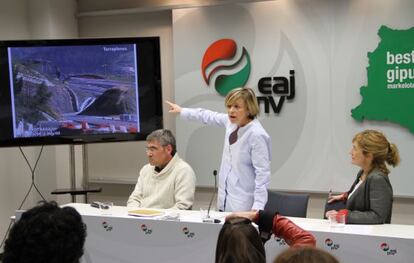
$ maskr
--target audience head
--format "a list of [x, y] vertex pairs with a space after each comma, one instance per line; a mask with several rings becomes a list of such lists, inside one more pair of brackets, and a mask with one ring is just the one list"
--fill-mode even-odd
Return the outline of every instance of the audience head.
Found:
[[397, 146], [394, 144], [389, 142], [383, 133], [375, 130], [365, 130], [355, 135], [352, 142], [357, 145], [364, 155], [372, 154], [372, 169], [379, 169], [386, 174], [389, 174], [389, 170], [387, 168], [385, 164], [386, 163], [394, 167], [399, 164], [400, 160], [399, 152]]
[[54, 202], [42, 202], [35, 207], [23, 213], [21, 218], [13, 226], [5, 243], [3, 259], [3, 263], [21, 263], [25, 262], [38, 263], [74, 263], [79, 261], [83, 254], [83, 249], [86, 236], [86, 230], [79, 213], [73, 207], [67, 207], [61, 208]]
[[159, 129], [152, 132], [148, 135], [146, 139], [147, 143], [147, 154], [150, 164], [161, 169], [166, 166], [175, 154], [176, 152], [176, 141], [174, 136], [170, 130], [164, 129]]
[[339, 261], [333, 256], [327, 252], [323, 250], [316, 248], [307, 246], [309, 247], [304, 247], [290, 248], [286, 250], [277, 256], [273, 263], [339, 263]]
[[225, 105], [228, 109], [231, 105], [233, 105], [240, 99], [243, 101], [246, 108], [248, 114], [248, 118], [252, 119], [257, 118], [255, 117], [259, 115], [259, 107], [258, 105], [256, 96], [254, 92], [251, 88], [238, 88], [230, 91], [227, 95], [225, 99]]
[[250, 220], [242, 217], [234, 217], [236, 218], [227, 219], [222, 228], [219, 234], [216, 250], [216, 256], [215, 263], [265, 263], [265, 252], [263, 244], [255, 227], [252, 225]]

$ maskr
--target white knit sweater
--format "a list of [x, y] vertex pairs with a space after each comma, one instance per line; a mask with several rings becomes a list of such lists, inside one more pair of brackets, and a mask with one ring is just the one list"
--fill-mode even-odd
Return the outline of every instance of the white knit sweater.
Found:
[[145, 165], [141, 170], [136, 186], [129, 198], [127, 202], [127, 207], [163, 208], [161, 209], [188, 209], [192, 207], [194, 199], [195, 185], [195, 174], [192, 168], [184, 161], [176, 153], [167, 165], [159, 173], [154, 170], [155, 167], [149, 164]]

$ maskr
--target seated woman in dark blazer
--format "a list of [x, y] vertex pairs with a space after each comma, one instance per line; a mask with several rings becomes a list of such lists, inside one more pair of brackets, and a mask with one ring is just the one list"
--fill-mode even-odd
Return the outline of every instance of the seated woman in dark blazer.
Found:
[[352, 149], [350, 153], [352, 158], [352, 163], [362, 168], [358, 173], [356, 178], [349, 191], [329, 198], [328, 203], [346, 200], [346, 209], [338, 211], [332, 210], [326, 212], [326, 217], [335, 216], [338, 214], [346, 214], [346, 223], [351, 224], [377, 224], [390, 223], [391, 219], [393, 198], [393, 190], [388, 176], [390, 172], [387, 167], [386, 163], [394, 167], [399, 164], [400, 160], [398, 149], [396, 145], [388, 142], [387, 138], [381, 132], [373, 130], [366, 130], [355, 135], [352, 142]]

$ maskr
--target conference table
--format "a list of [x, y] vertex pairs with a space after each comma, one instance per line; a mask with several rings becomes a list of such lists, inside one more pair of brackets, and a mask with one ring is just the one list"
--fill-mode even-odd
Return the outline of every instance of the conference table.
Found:
[[[140, 217], [128, 215], [128, 208], [120, 206], [115, 206], [104, 212], [87, 204], [73, 203], [65, 205], [74, 207], [81, 215], [87, 226], [87, 235], [85, 247], [85, 253], [82, 259], [82, 263], [119, 263], [184, 262], [210, 263], [214, 262], [217, 238], [225, 217], [228, 213], [212, 211], [209, 216], [221, 220], [221, 223], [206, 223], [202, 221], [206, 215], [206, 211], [191, 211], [163, 210], [161, 215], [150, 217]], [[390, 224], [382, 225], [356, 225], [332, 226], [328, 220], [318, 219], [288, 217], [302, 228], [311, 232], [317, 238], [317, 247], [325, 250], [336, 256], [342, 263], [367, 262], [399, 262], [404, 263], [413, 262], [414, 254], [414, 226]], [[274, 236], [265, 244], [267, 262], [271, 262], [282, 251], [288, 247], [283, 239]]]

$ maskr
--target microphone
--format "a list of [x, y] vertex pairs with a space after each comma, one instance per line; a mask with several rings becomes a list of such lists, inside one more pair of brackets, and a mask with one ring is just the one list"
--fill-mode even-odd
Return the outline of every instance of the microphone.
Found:
[[207, 214], [205, 218], [203, 218], [203, 222], [214, 223], [219, 223], [222, 222], [218, 219], [215, 219], [210, 217], [210, 210], [212, 205], [212, 201], [213, 201], [217, 191], [217, 180], [216, 178], [217, 174], [217, 170], [213, 170], [214, 182], [214, 189], [212, 197], [209, 204]]

